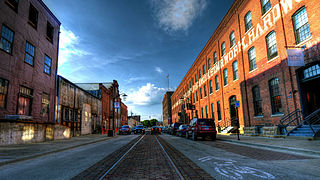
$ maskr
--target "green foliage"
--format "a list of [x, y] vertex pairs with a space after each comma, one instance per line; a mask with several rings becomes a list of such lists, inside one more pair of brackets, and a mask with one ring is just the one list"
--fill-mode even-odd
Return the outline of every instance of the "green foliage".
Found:
[[142, 121], [142, 124], [145, 126], [149, 127], [156, 126], [158, 121], [157, 119], [152, 119], [150, 120], [146, 120]]

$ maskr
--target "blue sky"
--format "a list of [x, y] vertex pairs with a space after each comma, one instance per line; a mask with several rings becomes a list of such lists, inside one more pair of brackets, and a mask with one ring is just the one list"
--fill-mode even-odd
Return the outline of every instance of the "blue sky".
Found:
[[161, 119], [162, 109], [162, 98], [168, 86], [166, 77], [169, 73], [170, 89], [175, 90], [218, 25], [234, 0], [111, 0], [43, 0], [61, 22], [61, 26], [58, 73], [73, 82], [110, 82], [115, 79], [119, 84], [120, 92], [128, 95], [125, 102], [130, 113], [141, 115], [143, 120], [153, 118]]

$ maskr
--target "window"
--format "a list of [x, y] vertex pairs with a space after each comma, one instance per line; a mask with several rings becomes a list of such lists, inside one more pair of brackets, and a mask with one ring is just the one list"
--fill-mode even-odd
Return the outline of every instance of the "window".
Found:
[[208, 96], [207, 95], [207, 92], [206, 83], [204, 86], [204, 97]]
[[45, 54], [44, 67], [44, 72], [50, 75], [51, 73], [51, 62], [52, 62], [51, 58], [46, 55]]
[[201, 107], [201, 118], [203, 118], [204, 117], [203, 112], [203, 107]]
[[229, 36], [230, 42], [230, 48], [234, 46], [236, 42], [235, 41], [235, 36], [234, 31], [232, 31]]
[[19, 0], [6, 0], [6, 4], [9, 5], [10, 9], [11, 7], [16, 13], [18, 10], [18, 8]]
[[49, 94], [43, 93], [42, 95], [42, 99], [41, 114], [44, 116], [48, 116], [49, 112], [49, 106], [50, 98]]
[[232, 63], [233, 73], [233, 80], [235, 80], [239, 78], [238, 74], [238, 70], [237, 61], [236, 60]]
[[203, 71], [202, 69], [203, 72], [203, 76], [205, 73], [205, 65], [203, 65]]
[[35, 28], [37, 28], [38, 18], [38, 10], [31, 4], [30, 3], [29, 12], [29, 24], [30, 24]]
[[197, 74], [195, 74], [195, 82], [197, 82]]
[[212, 80], [210, 80], [210, 94], [213, 92], [212, 87]]
[[253, 47], [248, 50], [249, 65], [249, 70], [251, 71], [255, 69], [256, 69], [256, 59], [255, 48]]
[[48, 21], [47, 23], [47, 30], [46, 35], [47, 39], [51, 42], [53, 42], [54, 28]]
[[198, 91], [196, 91], [196, 101], [198, 101]]
[[221, 112], [220, 105], [220, 101], [217, 101], [217, 107], [218, 119], [220, 122], [221, 118]]
[[297, 45], [298, 44], [305, 40], [309, 37], [311, 36], [310, 29], [309, 27], [307, 14], [306, 9], [307, 8], [303, 7], [297, 11], [293, 16], [293, 23], [295, 35]]
[[10, 54], [12, 54], [12, 46], [14, 35], [13, 31], [9, 29], [9, 28], [4, 25], [2, 25], [1, 39], [0, 42], [0, 48], [6, 52]]
[[35, 47], [27, 41], [26, 44], [26, 51], [25, 58], [25, 62], [33, 66], [34, 64], [34, 63]]
[[208, 70], [210, 70], [211, 66], [211, 59], [209, 57], [208, 62]]
[[6, 106], [7, 101], [8, 89], [8, 81], [4, 79], [0, 78], [0, 108], [5, 108]]
[[208, 106], [206, 104], [205, 108], [206, 114], [206, 118], [208, 118]]
[[32, 100], [33, 90], [22, 86], [20, 86], [20, 93], [19, 93], [17, 114], [20, 115], [25, 115], [30, 116], [32, 111], [31, 104], [32, 106]]
[[214, 105], [215, 104], [211, 103], [211, 108], [212, 112], [211, 110], [212, 116], [213, 121], [214, 119]]
[[268, 58], [269, 60], [277, 56], [278, 54], [277, 50], [276, 39], [275, 33], [276, 32], [272, 31], [266, 36], [267, 50]]
[[199, 81], [201, 78], [201, 69], [199, 69]]
[[225, 42], [224, 41], [221, 45], [221, 56], [224, 56], [226, 52], [225, 46]]
[[227, 69], [226, 67], [223, 71], [224, 83], [225, 86], [228, 85], [228, 80]]
[[202, 88], [200, 88], [200, 99], [202, 99]]
[[245, 32], [246, 32], [250, 29], [252, 28], [252, 24], [251, 11], [247, 12], [247, 14], [245, 16]]
[[194, 78], [192, 78], [192, 85], [194, 85]]
[[272, 109], [272, 114], [277, 114], [282, 113], [282, 109], [281, 98], [279, 86], [279, 80], [278, 78], [274, 78], [269, 81], [269, 88], [271, 101]]
[[271, 7], [270, 0], [261, 0], [261, 2], [262, 14], [265, 14], [270, 8], [271, 10]]
[[262, 114], [262, 101], [260, 95], [260, 90], [258, 85], [257, 85], [253, 87], [252, 90], [253, 99], [254, 111], [254, 115], [257, 116], [261, 116]]
[[219, 90], [219, 82], [218, 75], [216, 75], [215, 78], [216, 90]]
[[195, 102], [195, 93], [193, 93], [193, 102]]
[[317, 65], [314, 65], [308, 68], [303, 71], [303, 77], [304, 75], [303, 79], [306, 79], [318, 76], [319, 74], [320, 76], [320, 68], [319, 64], [315, 64]]
[[217, 52], [214, 52], [214, 64], [218, 63], [217, 62]]

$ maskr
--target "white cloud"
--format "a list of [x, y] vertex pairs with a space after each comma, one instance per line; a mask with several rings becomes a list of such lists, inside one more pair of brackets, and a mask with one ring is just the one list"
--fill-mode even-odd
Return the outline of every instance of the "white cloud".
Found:
[[127, 98], [126, 104], [131, 105], [144, 106], [148, 106], [162, 103], [162, 98], [166, 90], [165, 88], [156, 87], [154, 84], [148, 83], [147, 84], [141, 87], [136, 91], [129, 92]]
[[155, 71], [159, 72], [157, 73], [162, 73], [164, 71], [159, 67], [155, 67]]
[[60, 31], [61, 31], [59, 43], [59, 56], [58, 65], [60, 66], [72, 58], [77, 57], [85, 56], [86, 55], [90, 55], [90, 53], [80, 48], [79, 49], [80, 40], [79, 36], [76, 36], [72, 31], [67, 29], [62, 26], [61, 25]]
[[161, 0], [163, 1], [155, 0], [151, 0], [152, 5], [155, 15], [160, 27], [169, 32], [174, 31], [182, 30], [185, 31], [191, 26], [193, 22], [203, 11], [206, 8], [207, 4], [207, 0]]

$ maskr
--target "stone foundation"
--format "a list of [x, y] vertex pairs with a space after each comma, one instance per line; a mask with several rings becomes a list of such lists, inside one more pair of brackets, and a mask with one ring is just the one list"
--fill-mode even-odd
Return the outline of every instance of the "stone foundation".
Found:
[[55, 124], [43, 124], [28, 122], [0, 122], [0, 145], [20, 144], [25, 143], [34, 143], [52, 140], [61, 139], [65, 139], [70, 138], [70, 128], [61, 125]]

